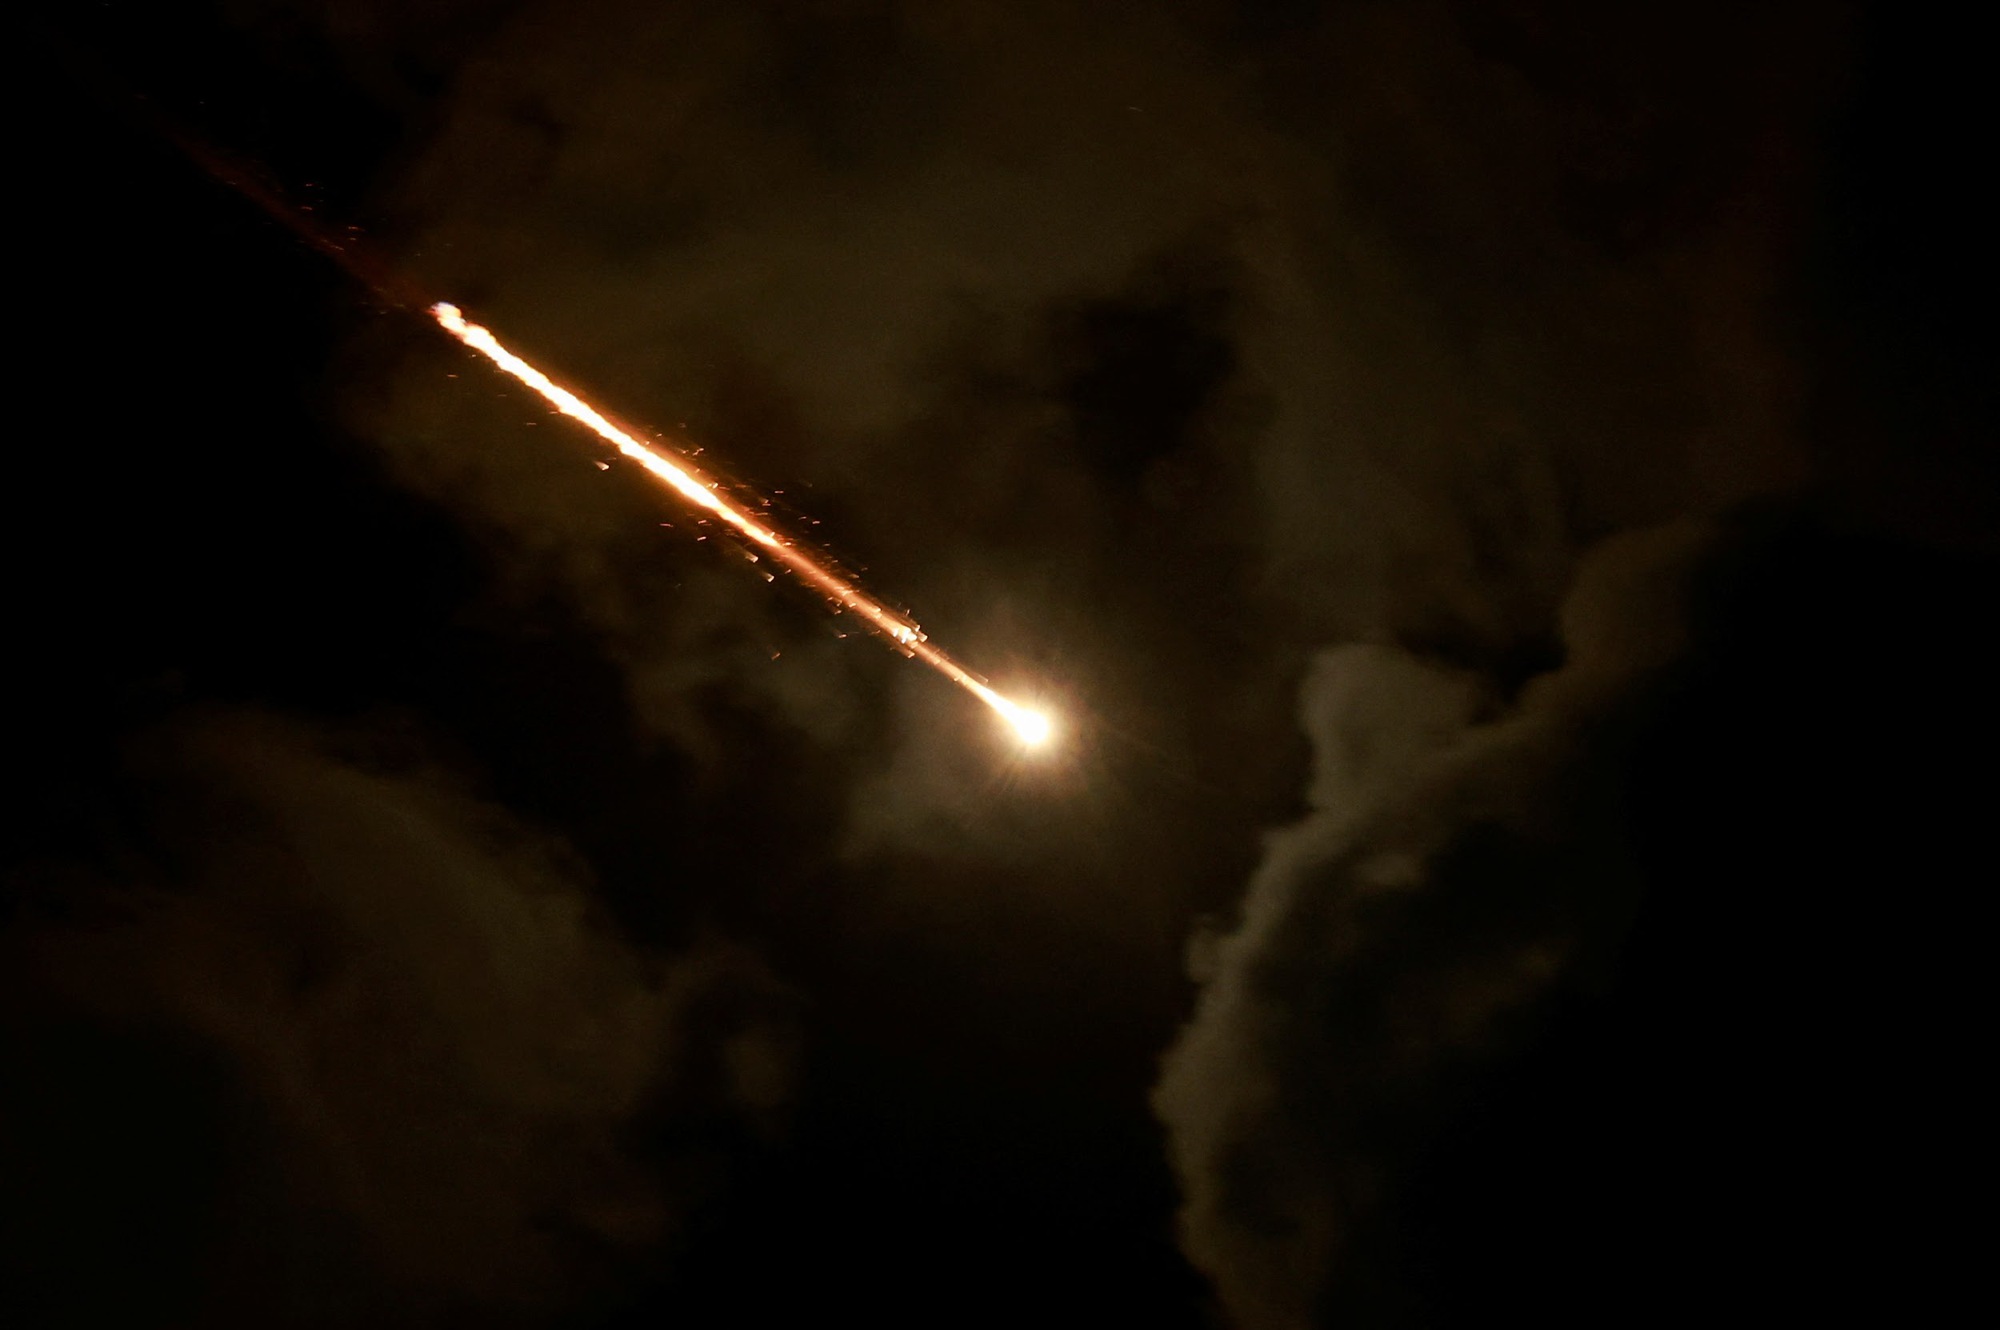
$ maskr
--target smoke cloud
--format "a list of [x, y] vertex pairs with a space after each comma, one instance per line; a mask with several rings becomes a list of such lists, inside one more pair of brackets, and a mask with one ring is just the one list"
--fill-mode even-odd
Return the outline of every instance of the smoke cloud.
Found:
[[[1803, 131], [1818, 105], [1814, 53], [1830, 39], [1780, 10], [1752, 21], [1715, 6], [1573, 22], [1563, 35], [1442, 5], [1283, 7], [1255, 20], [1200, 4], [1140, 7], [869, 4], [809, 6], [514, 7], [463, 53], [433, 131], [381, 195], [416, 267], [495, 328], [610, 405], [712, 447], [711, 460], [784, 493], [886, 593], [907, 599], [951, 650], [992, 673], [1061, 646], [1081, 684], [1145, 673], [1144, 629], [1190, 616], [1298, 659], [1323, 641], [1395, 638], [1481, 665], [1541, 650], [1578, 553], [1612, 531], [1720, 507], [1797, 481], [1793, 373], [1776, 304]], [[461, 508], [511, 550], [518, 576], [575, 597], [629, 668], [638, 711], [686, 743], [700, 734], [689, 691], [712, 687], [829, 740], [881, 729], [851, 703], [881, 665], [847, 660], [726, 560], [661, 553], [659, 521], [686, 521], [641, 484], [607, 484], [539, 412], [437, 353], [382, 343], [356, 348], [357, 418], [413, 484]], [[1264, 684], [1264, 661], [1169, 645], [1171, 669], [1209, 695]], [[1175, 576], [1134, 572], [1159, 557]]]
[[1232, 1324], [1255, 1330], [1320, 1325], [1331, 1292], [1348, 1308], [1367, 1296], [1334, 1281], [1367, 1282], [1348, 1247], [1367, 1230], [1465, 1075], [1518, 1044], [1557, 985], [1604, 956], [1636, 904], [1637, 883], [1623, 829], [1619, 742], [1642, 685], [1676, 660], [1684, 615], [1682, 587], [1706, 538], [1692, 526], [1624, 537], [1591, 556], [1565, 609], [1567, 663], [1503, 706], [1483, 679], [1390, 648], [1355, 646], [1321, 652], [1301, 689], [1301, 721], [1315, 751], [1307, 818], [1270, 835], [1235, 928], [1197, 945], [1198, 1009], [1167, 1057], [1154, 1099], [1183, 1188], [1182, 1234], [1188, 1255], [1211, 1277]]
[[[44, 1277], [67, 1303], [44, 1309], [85, 1322], [94, 1311], [174, 1305], [173, 1279], [192, 1279], [190, 1318], [313, 1324], [431, 1324], [441, 1315], [541, 1312], [618, 1281], [636, 1254], [669, 1246], [731, 1159], [776, 1127], [789, 1094], [790, 1022], [785, 994], [751, 957], [717, 946], [661, 959], [633, 949], [599, 918], [582, 864], [565, 847], [409, 762], [408, 743], [338, 741], [265, 714], [208, 714], [153, 735], [140, 757], [154, 848], [111, 871], [45, 865], [15, 890], [64, 904], [65, 916], [17, 934], [8, 962], [15, 994], [8, 1020], [21, 1070], [7, 1106], [30, 1195], [16, 1198], [34, 1228], [9, 1236], [28, 1296]], [[99, 1260], [125, 1226], [173, 1221], [183, 1234], [151, 1234], [122, 1284], [83, 1292], [65, 1284], [59, 1258]], [[163, 1062], [160, 1151], [92, 1136], [94, 1123], [132, 1124], [121, 1083]], [[645, 1159], [631, 1154], [628, 1138], [641, 1122], [663, 1129]], [[194, 1241], [207, 1270], [172, 1270], [177, 1242]]]

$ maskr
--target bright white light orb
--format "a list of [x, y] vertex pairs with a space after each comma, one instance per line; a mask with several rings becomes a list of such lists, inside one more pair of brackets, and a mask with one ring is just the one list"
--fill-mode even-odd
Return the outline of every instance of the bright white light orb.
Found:
[[1030, 749], [1043, 747], [1051, 741], [1055, 733], [1055, 724], [1051, 717], [1042, 712], [1019, 707], [1008, 716], [1021, 744]]

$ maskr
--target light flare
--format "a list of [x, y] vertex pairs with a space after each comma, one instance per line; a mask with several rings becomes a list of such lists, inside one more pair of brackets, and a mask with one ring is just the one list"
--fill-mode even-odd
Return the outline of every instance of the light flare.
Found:
[[688, 501], [719, 518], [754, 543], [759, 550], [845, 610], [851, 611], [905, 654], [928, 665], [984, 702], [1011, 726], [1020, 743], [1031, 750], [1050, 743], [1057, 729], [1052, 718], [1046, 713], [1006, 698], [930, 643], [917, 623], [873, 598], [723, 493], [721, 485], [684, 461], [674, 460], [616, 425], [589, 404], [504, 347], [487, 328], [467, 320], [456, 305], [439, 302], [429, 311], [443, 329], [546, 400], [557, 412], [580, 423]]
[[1036, 749], [1046, 746], [1055, 737], [1056, 727], [1052, 717], [1048, 713], [1014, 703], [995, 695], [985, 699], [1011, 724], [1020, 743], [1027, 748]]

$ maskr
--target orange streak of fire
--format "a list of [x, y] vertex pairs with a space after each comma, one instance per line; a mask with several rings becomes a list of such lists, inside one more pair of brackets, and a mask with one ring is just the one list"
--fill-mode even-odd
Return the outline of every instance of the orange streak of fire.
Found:
[[917, 623], [878, 602], [723, 494], [719, 485], [625, 432], [580, 398], [507, 349], [484, 326], [468, 321], [454, 304], [437, 303], [429, 311], [443, 329], [544, 398], [557, 411], [583, 425], [690, 502], [730, 525], [791, 573], [867, 623], [907, 655], [926, 664], [978, 697], [1009, 723], [1024, 746], [1038, 747], [1052, 738], [1055, 726], [1047, 714], [1005, 698], [929, 642]]

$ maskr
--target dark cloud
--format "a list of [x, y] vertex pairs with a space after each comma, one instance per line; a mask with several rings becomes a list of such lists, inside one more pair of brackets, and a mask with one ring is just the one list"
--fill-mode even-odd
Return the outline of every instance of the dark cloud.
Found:
[[[1296, 654], [1327, 640], [1387, 635], [1507, 670], [1538, 659], [1576, 554], [1604, 535], [1796, 484], [1805, 458], [1793, 426], [1798, 378], [1779, 289], [1840, 28], [1803, 11], [1660, 6], [1634, 15], [1333, 5], [1238, 23], [1209, 8], [853, 4], [800, 7], [509, 9], [464, 56], [431, 132], [380, 192], [413, 265], [615, 406], [687, 435], [820, 518], [835, 548], [865, 548], [878, 584], [911, 601], [975, 661], [1009, 650], [991, 625], [1003, 596], [1032, 603], [1042, 640], [1074, 643], [1073, 619], [1141, 615], [1192, 577], [1214, 581], [1199, 620]], [[523, 426], [541, 412], [481, 380], [443, 392], [446, 356], [381, 348], [353, 376], [374, 389], [358, 420], [411, 481], [504, 532], [534, 576], [569, 586], [631, 663], [641, 710], [686, 736], [685, 689], [720, 682], [831, 738], [856, 681], [778, 622], [751, 578], [641, 574], [645, 505]], [[1159, 556], [1177, 568], [1172, 582], [1130, 571]]]
[[1212, 1278], [1233, 1325], [1280, 1328], [1316, 1324], [1336, 1278], [1365, 1281], [1371, 1272], [1347, 1250], [1385, 1202], [1400, 1155], [1422, 1140], [1454, 1079], [1519, 1038], [1524, 1018], [1629, 916], [1637, 890], [1616, 783], [1634, 692], [1676, 659], [1683, 611], [1675, 588], [1689, 576], [1702, 533], [1693, 528], [1629, 537], [1594, 554], [1567, 606], [1564, 667], [1535, 681], [1517, 704], [1502, 707], [1487, 680], [1391, 648], [1356, 646], [1322, 652], [1303, 685], [1301, 719], [1315, 749], [1307, 819], [1271, 834], [1234, 929], [1199, 942], [1196, 972], [1204, 987], [1194, 1018], [1167, 1056], [1156, 1099], [1186, 1198], [1181, 1224], [1188, 1253]]
[[[1758, 511], [1707, 531], [1690, 526], [1612, 541], [1587, 561], [1564, 611], [1566, 663], [1502, 706], [1484, 681], [1386, 648], [1345, 647], [1320, 656], [1302, 691], [1302, 722], [1315, 747], [1311, 814], [1271, 835], [1235, 926], [1201, 938], [1193, 956], [1202, 994], [1154, 1093], [1183, 1189], [1183, 1241], [1234, 1325], [1469, 1324], [1530, 1312], [1551, 1324], [1593, 1324], [1627, 1298], [1676, 1317], [1723, 1299], [1807, 1311], [1944, 1306], [1954, 1294], [1909, 1286], [1909, 1273], [1958, 1243], [1925, 1170], [1952, 1170], [1974, 1136], [1961, 1049], [1973, 1033], [1968, 977], [1979, 970], [1956, 891], [1931, 889], [1980, 856], [1978, 822], [1950, 752], [1992, 735], [1997, 714], [1971, 679], [1964, 606], [1994, 579], [1991, 564], [1831, 528], [1784, 511]], [[1871, 628], [1887, 612], [1901, 625], [1892, 639]]]
[[[115, 875], [55, 861], [22, 871], [13, 894], [61, 912], [10, 948], [9, 1041], [18, 1070], [5, 1112], [29, 1194], [15, 1197], [17, 1289], [36, 1313], [84, 1323], [102, 1315], [325, 1324], [430, 1322], [440, 1315], [541, 1313], [623, 1276], [635, 1253], [672, 1243], [731, 1156], [724, 1137], [691, 1136], [682, 1158], [636, 1157], [632, 1129], [646, 1120], [736, 1120], [744, 1150], [785, 1110], [792, 1064], [790, 1002], [758, 962], [723, 946], [658, 958], [633, 949], [605, 925], [573, 852], [430, 775], [357, 760], [307, 729], [260, 715], [224, 714], [185, 720], [148, 740], [140, 762], [156, 839], [150, 853], [127, 850]], [[154, 1234], [133, 1278], [91, 1290], [64, 1263], [101, 1254], [164, 1203], [183, 1214], [191, 1235]], [[100, 1141], [161, 1080], [180, 1125], [127, 1144]], [[170, 1265], [183, 1241], [195, 1275]]]

